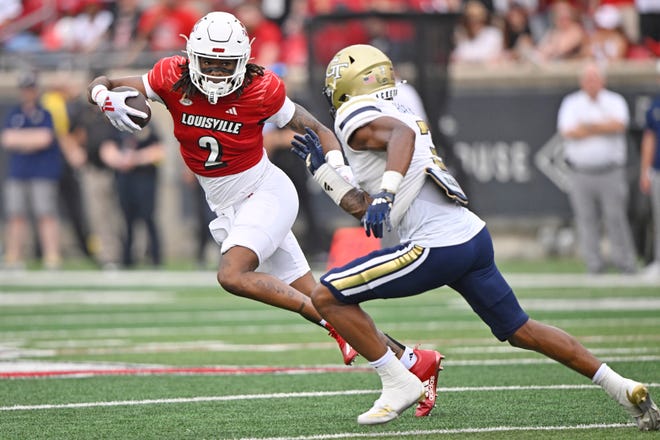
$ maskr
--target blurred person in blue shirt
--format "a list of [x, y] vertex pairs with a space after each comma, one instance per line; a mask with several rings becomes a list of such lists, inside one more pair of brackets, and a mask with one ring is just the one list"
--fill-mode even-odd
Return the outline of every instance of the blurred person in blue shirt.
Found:
[[[660, 277], [660, 94], [653, 99], [651, 106], [646, 113], [646, 121], [641, 146], [640, 190], [645, 194], [650, 196], [653, 221], [654, 239], [654, 259], [645, 270], [645, 274], [656, 277]], [[660, 75], [660, 62], [658, 62], [658, 72]]]
[[60, 253], [58, 207], [58, 183], [62, 170], [62, 156], [58, 145], [51, 114], [39, 104], [38, 78], [35, 72], [26, 72], [19, 80], [20, 103], [9, 111], [5, 120], [0, 140], [7, 155], [7, 177], [3, 186], [5, 211], [7, 216], [6, 233], [5, 268], [21, 268], [24, 264], [24, 252], [28, 231], [28, 219], [30, 214], [37, 220], [38, 238], [42, 253], [44, 267], [50, 269], [57, 268], [60, 263]]

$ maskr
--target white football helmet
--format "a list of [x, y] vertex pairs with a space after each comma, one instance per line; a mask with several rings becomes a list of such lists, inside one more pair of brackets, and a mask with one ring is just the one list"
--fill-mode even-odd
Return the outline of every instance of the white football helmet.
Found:
[[[251, 43], [244, 25], [232, 14], [224, 12], [210, 12], [196, 23], [187, 39], [186, 49], [189, 60], [189, 71], [192, 82], [208, 99], [213, 104], [217, 103], [218, 98], [228, 95], [240, 88], [243, 83], [246, 71], [246, 66], [251, 54]], [[233, 74], [226, 76], [215, 76], [203, 74], [200, 62], [202, 58], [236, 60], [237, 64]]]

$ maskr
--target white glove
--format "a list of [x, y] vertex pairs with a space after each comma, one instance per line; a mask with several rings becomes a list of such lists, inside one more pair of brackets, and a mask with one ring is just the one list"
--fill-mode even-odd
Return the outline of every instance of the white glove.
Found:
[[146, 114], [125, 104], [127, 98], [136, 96], [140, 93], [136, 91], [125, 91], [117, 92], [109, 90], [103, 85], [96, 85], [92, 90], [92, 98], [105, 114], [115, 128], [121, 131], [132, 133], [138, 132], [142, 128], [130, 119], [131, 115], [142, 118], [147, 118]]

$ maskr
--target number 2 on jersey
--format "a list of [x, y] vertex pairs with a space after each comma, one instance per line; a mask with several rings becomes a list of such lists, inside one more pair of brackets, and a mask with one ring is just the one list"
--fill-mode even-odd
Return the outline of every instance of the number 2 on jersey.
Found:
[[207, 158], [204, 165], [205, 169], [214, 169], [226, 167], [228, 163], [221, 161], [222, 151], [222, 147], [218, 141], [214, 137], [210, 136], [202, 136], [198, 141], [199, 147], [205, 150], [209, 150]]

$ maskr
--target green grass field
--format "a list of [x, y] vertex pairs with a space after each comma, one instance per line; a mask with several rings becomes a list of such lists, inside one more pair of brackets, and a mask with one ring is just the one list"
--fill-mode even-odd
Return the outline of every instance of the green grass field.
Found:
[[[384, 427], [360, 427], [355, 417], [370, 407], [380, 390], [379, 378], [360, 357], [354, 366], [344, 367], [335, 343], [323, 330], [290, 313], [226, 294], [217, 287], [212, 271], [106, 272], [65, 270], [57, 272], [0, 272], [0, 439], [311, 439], [513, 439], [660, 439], [660, 433], [639, 433], [623, 409], [587, 379], [535, 353], [518, 350], [497, 341], [454, 291], [444, 288], [413, 298], [368, 303], [365, 307], [382, 329], [408, 344], [440, 350], [446, 357], [439, 381], [438, 405], [429, 418], [416, 419], [411, 409]], [[609, 275], [593, 278], [570, 271], [570, 265], [551, 270], [520, 265], [539, 274], [516, 272], [516, 265], [502, 265], [523, 306], [533, 317], [566, 329], [620, 373], [647, 383], [656, 401], [660, 400], [660, 283], [639, 278]]]

